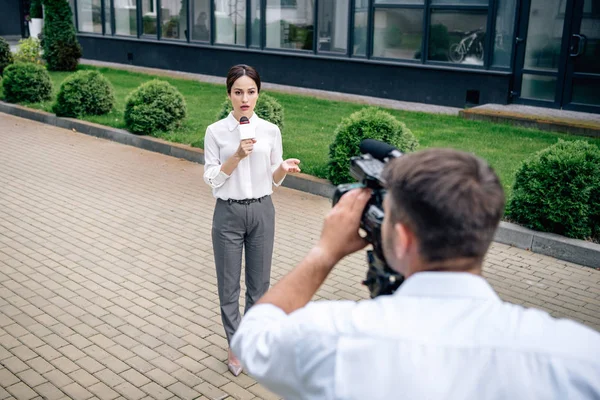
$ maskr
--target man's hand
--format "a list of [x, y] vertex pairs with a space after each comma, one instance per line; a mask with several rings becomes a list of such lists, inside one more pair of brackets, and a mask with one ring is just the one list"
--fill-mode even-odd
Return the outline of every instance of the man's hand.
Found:
[[328, 265], [332, 267], [339, 261], [346, 256], [363, 248], [369, 243], [358, 234], [361, 218], [364, 209], [371, 196], [371, 191], [367, 189], [354, 189], [343, 195], [336, 205], [332, 208], [326, 217], [320, 239], [316, 246]]

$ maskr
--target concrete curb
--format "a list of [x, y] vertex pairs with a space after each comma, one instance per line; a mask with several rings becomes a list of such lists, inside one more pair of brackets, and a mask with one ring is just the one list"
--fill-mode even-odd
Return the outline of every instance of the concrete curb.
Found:
[[[123, 130], [74, 119], [57, 117], [53, 114], [0, 101], [0, 112], [72, 130], [89, 135], [148, 150], [202, 164], [204, 163], [204, 154], [202, 150], [185, 145], [177, 144], [151, 137], [135, 135]], [[524, 249], [574, 263], [590, 267], [600, 268], [600, 245], [580, 240], [566, 238], [559, 235], [537, 232], [511, 223], [501, 222], [494, 239], [497, 242]], [[335, 188], [328, 180], [318, 178], [305, 174], [295, 174], [287, 177], [282, 186], [329, 198], [333, 195]]]

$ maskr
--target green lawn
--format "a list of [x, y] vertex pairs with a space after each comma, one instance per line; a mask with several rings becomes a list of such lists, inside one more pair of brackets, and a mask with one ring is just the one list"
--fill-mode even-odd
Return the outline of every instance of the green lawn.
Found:
[[[488, 160], [498, 173], [508, 194], [514, 181], [514, 174], [521, 161], [537, 151], [554, 143], [560, 138], [572, 140], [584, 138], [572, 136], [485, 122], [469, 121], [453, 116], [389, 110], [389, 112], [407, 125], [417, 137], [421, 147], [450, 147], [470, 151]], [[317, 99], [312, 97], [268, 92], [280, 101], [285, 111], [285, 125], [283, 132], [284, 157], [295, 157], [300, 159], [303, 172], [325, 178], [329, 146], [334, 137], [334, 131], [341, 119], [364, 107], [358, 104]], [[158, 136], [167, 140], [202, 147], [206, 126], [212, 123], [225, 97], [225, 86], [204, 83], [188, 80], [160, 77], [178, 88], [185, 97], [188, 107], [188, 116], [181, 129]], [[87, 117], [86, 120], [118, 128], [124, 128], [123, 111], [127, 94], [142, 83], [153, 78], [149, 75], [105, 68], [97, 68], [114, 84], [117, 100], [116, 109], [108, 115]], [[68, 73], [50, 72], [55, 93]], [[51, 111], [51, 102], [28, 106]], [[585, 138], [583, 139], [600, 146], [600, 139]], [[91, 69], [95, 67], [81, 65], [80, 69]]]

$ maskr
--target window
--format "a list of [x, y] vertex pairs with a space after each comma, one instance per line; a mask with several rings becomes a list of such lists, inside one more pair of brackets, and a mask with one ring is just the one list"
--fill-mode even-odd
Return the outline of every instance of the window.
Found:
[[191, 2], [192, 28], [191, 32], [192, 32], [191, 40], [196, 41], [201, 41], [206, 42], [210, 40], [210, 0], [190, 0]]
[[142, 0], [142, 34], [146, 35], [150, 35], [157, 36], [157, 21], [156, 4], [156, 0]]
[[110, 0], [104, 0], [105, 6], [104, 10], [105, 14], [105, 34], [108, 35], [112, 35], [111, 14], [111, 5]]
[[368, 0], [355, 0], [355, 8], [353, 32], [353, 45], [352, 54], [358, 56], [366, 56], [368, 19]]
[[375, 12], [373, 38], [373, 57], [379, 57], [401, 59], [411, 59], [420, 58], [423, 22], [423, 10], [410, 8], [376, 8]]
[[115, 29], [115, 34], [120, 35], [137, 36], [137, 25], [136, 4], [136, 0], [114, 0]]
[[186, 40], [187, 26], [187, 13], [185, 12], [186, 0], [161, 0], [161, 35], [163, 38], [183, 40]]
[[251, 0], [251, 14], [250, 18], [251, 22], [251, 31], [250, 46], [255, 47], [261, 47], [261, 13], [260, 8], [261, 0]]
[[328, 52], [341, 53], [345, 54], [347, 49], [348, 35], [349, 0], [329, 0], [329, 1], [319, 1], [318, 22], [318, 35], [317, 50], [320, 52]]
[[428, 60], [452, 62], [458, 64], [483, 65], [486, 28], [487, 20], [487, 10], [466, 9], [462, 10], [434, 9], [431, 13], [431, 19], [428, 54]]
[[215, 43], [241, 45], [245, 45], [246, 41], [246, 0], [215, 0], [215, 13], [214, 17], [215, 23]]
[[267, 0], [266, 21], [266, 47], [284, 49], [313, 50], [313, 33], [314, 29], [313, 25], [314, 11], [312, 0], [299, 0], [293, 1], [271, 0]]
[[101, 12], [101, 0], [77, 0], [78, 24], [79, 22], [78, 30], [81, 32], [102, 33]]
[[516, 7], [515, 0], [498, 0], [497, 7], [497, 12], [495, 28], [494, 45], [494, 49], [492, 65], [502, 67], [509, 67], [512, 53], [512, 45], [514, 42], [513, 30], [514, 32], [515, 17]]

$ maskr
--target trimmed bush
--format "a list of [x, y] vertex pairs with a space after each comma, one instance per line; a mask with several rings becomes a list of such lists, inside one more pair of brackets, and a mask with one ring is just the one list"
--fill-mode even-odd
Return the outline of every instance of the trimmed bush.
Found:
[[82, 55], [81, 47], [77, 41], [75, 27], [73, 26], [71, 9], [68, 1], [64, 0], [45, 0], [44, 4], [45, 8], [45, 14], [43, 32], [43, 57], [46, 61], [48, 70], [55, 71], [72, 71], [76, 70], [79, 59]]
[[394, 146], [403, 152], [415, 151], [418, 146], [418, 141], [407, 127], [386, 111], [369, 107], [353, 113], [350, 117], [342, 119], [335, 132], [335, 138], [329, 150], [328, 179], [336, 185], [355, 181], [349, 173], [350, 158], [360, 154], [359, 147], [361, 141], [368, 138], [382, 141]]
[[583, 141], [560, 141], [559, 142], [537, 153], [523, 163], [517, 172], [512, 196], [507, 207], [507, 217], [516, 222], [535, 230], [549, 232], [580, 239], [600, 239], [600, 148]]
[[152, 80], [141, 85], [130, 94], [126, 100], [124, 117], [126, 125], [131, 132], [138, 134], [152, 134], [158, 131], [168, 131], [179, 125], [186, 115], [186, 104], [184, 99], [180, 92], [168, 82], [157, 80]]
[[[258, 98], [254, 111], [259, 117], [276, 125], [282, 130], [284, 123], [284, 110], [280, 103], [273, 97], [265, 93], [261, 93]], [[217, 120], [225, 118], [233, 109], [228, 97], [222, 105], [221, 109], [217, 115]]]
[[19, 42], [19, 47], [14, 57], [15, 62], [28, 62], [38, 64], [42, 64], [41, 51], [41, 44], [39, 38], [30, 37], [26, 39], [21, 39]]
[[25, 102], [33, 103], [51, 99], [52, 87], [50, 78], [46, 69], [42, 66], [31, 63], [17, 63], [9, 66], [5, 69], [2, 82], [5, 100], [12, 103]]
[[5, 68], [14, 62], [13, 56], [10, 49], [10, 45], [8, 43], [4, 38], [0, 37], [0, 75], [2, 75]]
[[66, 78], [62, 83], [54, 105], [52, 110], [57, 116], [74, 117], [76, 118], [83, 115], [102, 115], [110, 112], [115, 103], [114, 91], [112, 86], [108, 80], [102, 74], [97, 71], [79, 71]]

